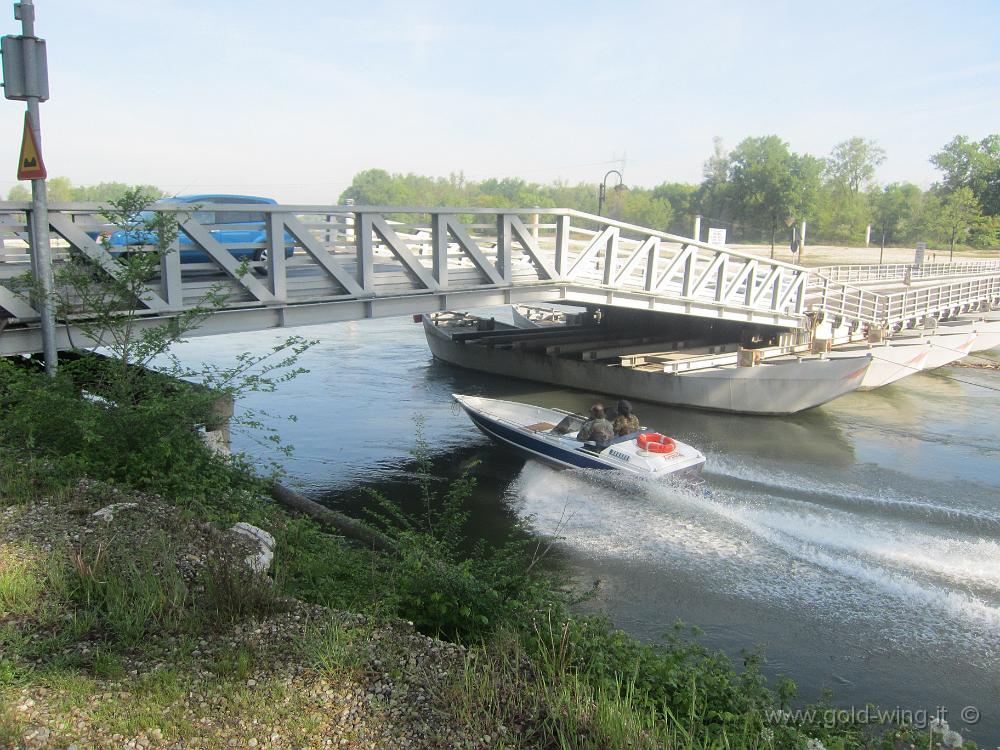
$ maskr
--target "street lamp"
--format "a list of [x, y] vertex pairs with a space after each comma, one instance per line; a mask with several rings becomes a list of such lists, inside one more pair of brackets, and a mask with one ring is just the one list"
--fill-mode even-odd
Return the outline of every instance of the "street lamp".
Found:
[[614, 188], [617, 192], [625, 189], [622, 174], [617, 170], [609, 170], [605, 175], [599, 188], [599, 195], [598, 216], [602, 215], [604, 205], [606, 197], [606, 184], [608, 177], [614, 174], [618, 176], [619, 182]]

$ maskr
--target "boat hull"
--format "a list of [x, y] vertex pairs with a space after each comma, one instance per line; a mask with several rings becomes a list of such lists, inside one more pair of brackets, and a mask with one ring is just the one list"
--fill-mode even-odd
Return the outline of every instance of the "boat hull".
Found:
[[830, 357], [851, 357], [866, 352], [871, 354], [872, 361], [862, 380], [859, 390], [866, 391], [881, 387], [925, 369], [927, 358], [932, 349], [930, 342], [913, 342], [894, 345], [887, 343], [869, 347], [865, 345], [841, 348], [831, 352]]
[[967, 328], [963, 328], [954, 332], [930, 333], [912, 337], [906, 336], [897, 338], [905, 343], [908, 339], [912, 341], [926, 341], [932, 347], [925, 361], [924, 370], [932, 370], [947, 365], [969, 355], [977, 338], [977, 334], [971, 325]]
[[852, 358], [833, 358], [777, 361], [755, 367], [725, 367], [675, 374], [652, 372], [528, 352], [457, 343], [451, 339], [446, 329], [436, 326], [425, 316], [424, 325], [429, 347], [436, 358], [453, 365], [494, 374], [621, 396], [655, 403], [737, 413], [769, 415], [791, 414], [820, 405], [857, 389], [872, 359], [867, 354]]
[[[975, 319], [971, 321], [972, 329], [976, 332], [976, 337], [972, 344], [970, 352], [987, 351], [1000, 348], [1000, 317], [993, 313], [989, 313], [982, 319]], [[957, 327], [961, 323], [957, 321], [953, 324]], [[943, 327], [950, 325], [946, 323]]]
[[700, 474], [705, 462], [705, 456], [689, 445], [678, 442], [676, 451], [671, 455], [639, 455], [631, 440], [614, 444], [598, 454], [580, 450], [583, 444], [569, 436], [554, 436], [550, 433], [534, 433], [526, 427], [488, 413], [480, 407], [482, 402], [540, 412], [538, 417], [522, 421], [526, 424], [537, 419], [549, 419], [556, 423], [565, 415], [534, 407], [484, 398], [454, 395], [456, 400], [479, 430], [499, 444], [506, 446], [528, 457], [560, 469], [585, 469], [622, 471], [649, 478], [695, 477]]

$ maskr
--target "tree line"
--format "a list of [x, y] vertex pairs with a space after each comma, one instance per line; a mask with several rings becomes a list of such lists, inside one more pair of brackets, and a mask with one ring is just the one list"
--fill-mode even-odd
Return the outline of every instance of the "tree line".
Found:
[[[870, 229], [873, 244], [910, 245], [922, 241], [938, 247], [970, 246], [988, 248], [1000, 245], [1000, 135], [991, 135], [977, 142], [958, 135], [929, 159], [944, 176], [927, 191], [910, 182], [876, 183], [876, 168], [885, 160], [885, 151], [873, 140], [856, 137], [841, 142], [824, 158], [793, 152], [779, 136], [748, 137], [729, 151], [718, 137], [704, 166], [702, 183], [664, 182], [651, 188], [631, 186], [624, 190], [608, 189], [605, 216], [690, 237], [697, 216], [702, 216], [703, 240], [709, 226], [726, 228], [729, 242], [788, 242], [805, 220], [810, 243], [862, 245]], [[597, 214], [598, 184], [534, 183], [518, 178], [467, 180], [462, 173], [432, 177], [370, 169], [357, 173], [338, 201], [367, 205], [501, 207], [566, 207]]]
[[[700, 184], [666, 181], [654, 187], [609, 188], [603, 213], [608, 217], [685, 236], [692, 235], [696, 216], [702, 216], [702, 240], [711, 226], [726, 228], [729, 242], [789, 242], [805, 221], [809, 243], [862, 245], [870, 229], [872, 244], [909, 245], [922, 241], [939, 248], [963, 245], [986, 249], [1000, 246], [1000, 133], [976, 141], [959, 134], [929, 158], [943, 178], [926, 190], [911, 182], [877, 183], [876, 172], [886, 153], [874, 140], [854, 136], [836, 145], [826, 157], [795, 153], [776, 135], [748, 137], [729, 151], [718, 137], [704, 165]], [[592, 213], [598, 212], [598, 184], [536, 183], [513, 177], [469, 180], [460, 172], [444, 177], [391, 173], [379, 168], [358, 172], [337, 202], [390, 206], [539, 208], [566, 207]], [[107, 201], [120, 199], [131, 186], [116, 181], [78, 187], [64, 176], [47, 180], [50, 201]], [[8, 200], [29, 201], [31, 192], [20, 183], [9, 191]], [[167, 193], [153, 186], [141, 186], [146, 193], [162, 198]]]
[[[47, 197], [50, 202], [99, 202], [103, 203], [121, 200], [128, 192], [139, 190], [144, 194], [157, 198], [167, 197], [167, 193], [159, 188], [151, 185], [132, 185], [120, 182], [104, 182], [88, 186], [73, 184], [69, 177], [57, 176], [47, 180]], [[25, 183], [19, 183], [8, 191], [7, 200], [22, 202], [31, 200], [31, 190]]]

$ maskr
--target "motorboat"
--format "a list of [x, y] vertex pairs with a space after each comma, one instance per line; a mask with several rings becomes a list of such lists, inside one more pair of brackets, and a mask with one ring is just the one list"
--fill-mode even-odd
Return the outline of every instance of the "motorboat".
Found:
[[607, 446], [581, 441], [576, 437], [586, 418], [567, 411], [490, 398], [453, 394], [455, 400], [480, 430], [499, 444], [508, 446], [530, 457], [559, 468], [614, 470], [658, 479], [670, 476], [691, 477], [700, 474], [706, 459], [702, 453], [690, 445], [644, 428], [630, 434], [617, 437]]

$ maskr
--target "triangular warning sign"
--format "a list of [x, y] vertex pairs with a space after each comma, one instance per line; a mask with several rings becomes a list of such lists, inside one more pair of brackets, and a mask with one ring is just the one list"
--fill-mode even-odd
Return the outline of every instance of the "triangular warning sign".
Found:
[[29, 113], [25, 112], [24, 126], [17, 177], [18, 180], [46, 179], [47, 175], [41, 153], [35, 138]]

